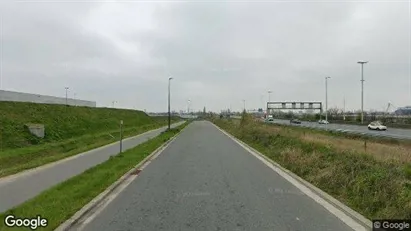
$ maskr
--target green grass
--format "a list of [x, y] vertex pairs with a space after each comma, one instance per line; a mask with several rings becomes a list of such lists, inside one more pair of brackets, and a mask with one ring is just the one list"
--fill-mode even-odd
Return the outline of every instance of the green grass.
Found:
[[[53, 230], [69, 218], [123, 175], [155, 150], [165, 142], [174, 136], [186, 126], [190, 123], [186, 123], [176, 128], [165, 132], [160, 135], [132, 149], [111, 158], [107, 161], [94, 167], [89, 169], [83, 173], [57, 185], [45, 191], [39, 195], [23, 204], [4, 213], [0, 214], [0, 219], [3, 220], [6, 215], [12, 214], [18, 217], [34, 217], [38, 215], [48, 219], [48, 226], [37, 230]], [[12, 229], [5, 227], [4, 221], [0, 225], [0, 230], [27, 230], [29, 229], [14, 228]]]
[[[336, 148], [332, 140], [325, 145], [317, 142], [310, 142], [300, 137], [308, 137], [316, 132], [305, 129], [273, 125], [268, 125], [256, 122], [246, 121], [236, 124], [231, 121], [216, 119], [212, 121], [220, 127], [259, 151], [263, 154], [334, 197], [370, 219], [385, 218], [404, 218], [411, 219], [411, 166], [397, 161], [380, 161], [371, 154], [353, 151], [342, 151]], [[334, 140], [339, 142], [342, 137]]]
[[[60, 141], [81, 136], [88, 134], [97, 134], [118, 129], [120, 120], [124, 120], [124, 127], [136, 127], [154, 123], [157, 120], [141, 111], [121, 109], [105, 108], [76, 107], [61, 105], [40, 104], [16, 102], [0, 102], [1, 144], [1, 149], [4, 151], [11, 149], [26, 147], [38, 144]], [[42, 139], [34, 138], [23, 126], [28, 123], [37, 123], [45, 125], [46, 138]]]
[[[119, 140], [120, 132], [119, 123], [120, 119], [124, 121], [124, 137], [129, 137], [154, 129], [167, 125], [167, 118], [163, 117], [150, 117], [142, 111], [105, 108], [69, 107], [62, 105], [54, 105], [12, 102], [0, 102], [0, 177], [17, 173], [23, 170], [33, 168], [111, 143]], [[37, 138], [29, 133], [23, 126], [28, 123], [39, 123], [45, 125], [46, 135], [44, 139]], [[173, 118], [174, 123], [179, 118]]]

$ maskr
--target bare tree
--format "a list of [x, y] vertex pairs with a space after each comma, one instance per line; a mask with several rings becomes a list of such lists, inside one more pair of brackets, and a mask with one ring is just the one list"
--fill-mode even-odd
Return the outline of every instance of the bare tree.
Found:
[[330, 108], [329, 110], [328, 108], [328, 113], [331, 118], [335, 120], [341, 119], [339, 118], [342, 114], [342, 110], [337, 108]]

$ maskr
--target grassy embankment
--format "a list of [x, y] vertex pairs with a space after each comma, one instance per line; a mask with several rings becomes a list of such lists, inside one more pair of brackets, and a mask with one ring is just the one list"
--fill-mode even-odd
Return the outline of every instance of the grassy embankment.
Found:
[[[95, 148], [114, 142], [119, 140], [120, 128], [120, 120], [124, 120], [124, 137], [130, 137], [166, 125], [167, 119], [163, 117], [153, 118], [141, 111], [106, 108], [68, 107], [61, 105], [54, 105], [12, 102], [0, 102], [0, 177], [10, 175], [28, 169], [43, 165], [58, 160]], [[29, 123], [42, 124], [45, 126], [45, 139], [38, 138], [31, 134], [24, 125]], [[178, 120], [173, 117], [173, 121]]]
[[220, 127], [251, 146], [281, 165], [331, 195], [345, 204], [370, 219], [383, 218], [411, 218], [411, 143], [389, 140], [368, 139], [365, 147], [364, 137], [346, 136], [302, 128], [260, 123], [252, 120], [248, 115], [241, 120], [232, 120], [214, 119], [213, 122]]
[[[83, 173], [57, 185], [45, 191], [34, 198], [4, 213], [0, 214], [0, 219], [3, 221], [5, 216], [12, 214], [18, 217], [35, 217], [39, 215], [43, 218], [48, 218], [48, 227], [36, 230], [53, 230], [76, 213], [79, 210], [102, 192], [122, 176], [130, 170], [164, 143], [174, 136], [190, 123], [188, 122], [178, 127], [164, 132], [155, 138], [151, 139], [140, 145], [121, 154], [116, 155], [107, 161], [89, 169]], [[0, 230], [29, 230], [26, 228], [7, 228], [2, 221], [0, 224]]]

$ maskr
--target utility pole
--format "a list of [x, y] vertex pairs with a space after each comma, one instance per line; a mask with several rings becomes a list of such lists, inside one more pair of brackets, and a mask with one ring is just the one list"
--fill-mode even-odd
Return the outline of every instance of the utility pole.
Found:
[[364, 111], [363, 107], [364, 103], [364, 82], [363, 67], [364, 64], [368, 63], [368, 61], [359, 61], [356, 63], [361, 64], [361, 124], [363, 124], [364, 120]]

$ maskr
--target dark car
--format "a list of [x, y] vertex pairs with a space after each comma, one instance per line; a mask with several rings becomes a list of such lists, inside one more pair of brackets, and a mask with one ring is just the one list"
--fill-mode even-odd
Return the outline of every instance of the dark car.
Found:
[[267, 122], [274, 122], [274, 119], [272, 118], [268, 118], [264, 121]]
[[297, 124], [301, 124], [301, 121], [298, 119], [293, 119], [289, 121], [291, 122], [289, 123]]

